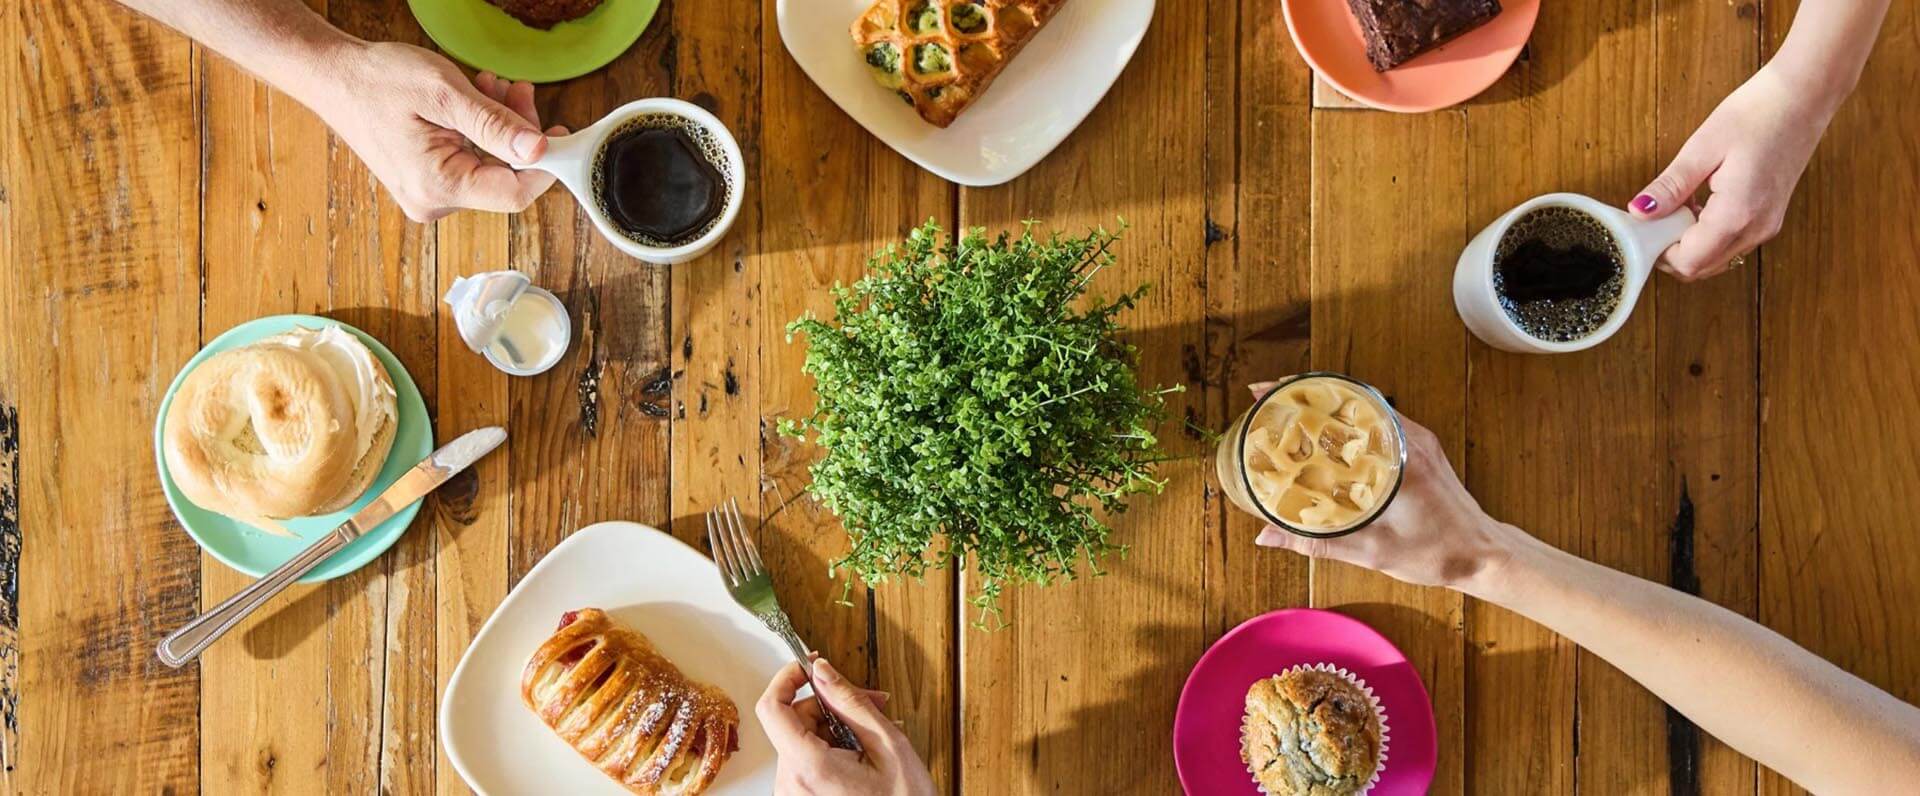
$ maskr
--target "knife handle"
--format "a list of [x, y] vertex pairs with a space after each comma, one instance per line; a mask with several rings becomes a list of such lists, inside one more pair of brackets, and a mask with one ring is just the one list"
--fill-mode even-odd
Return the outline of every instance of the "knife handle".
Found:
[[344, 524], [320, 539], [268, 574], [244, 588], [207, 612], [194, 619], [162, 640], [157, 647], [157, 657], [168, 666], [178, 668], [191, 661], [210, 645], [262, 605], [352, 541], [354, 534]]

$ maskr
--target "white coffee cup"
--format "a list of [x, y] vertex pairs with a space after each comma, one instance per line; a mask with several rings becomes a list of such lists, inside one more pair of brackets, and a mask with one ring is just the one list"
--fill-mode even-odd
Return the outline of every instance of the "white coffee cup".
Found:
[[[1609, 338], [1626, 322], [1660, 255], [1696, 222], [1692, 211], [1684, 207], [1659, 220], [1642, 221], [1617, 208], [1590, 197], [1572, 193], [1553, 193], [1530, 199], [1497, 218], [1471, 241], [1459, 258], [1454, 279], [1454, 297], [1457, 311], [1468, 328], [1479, 338], [1495, 348], [1522, 353], [1566, 353], [1590, 348]], [[1494, 261], [1497, 245], [1514, 222], [1534, 210], [1555, 206], [1571, 208], [1600, 222], [1618, 245], [1624, 262], [1623, 283], [1618, 303], [1603, 324], [1593, 333], [1567, 343], [1543, 339], [1527, 333], [1502, 309], [1494, 288]]]
[[[739, 213], [746, 186], [743, 157], [737, 141], [719, 119], [694, 104], [671, 98], [648, 98], [626, 103], [590, 126], [569, 135], [549, 138], [545, 154], [535, 163], [514, 166], [518, 169], [537, 169], [553, 174], [574, 196], [600, 233], [628, 255], [650, 263], [669, 264], [691, 260], [710, 250], [726, 234]], [[725, 160], [724, 169], [732, 187], [718, 222], [698, 238], [681, 245], [666, 247], [648, 246], [628, 236], [608, 219], [594, 193], [593, 172], [599, 154], [610, 136], [633, 118], [651, 115], [669, 115], [684, 118], [703, 128], [723, 149]]]

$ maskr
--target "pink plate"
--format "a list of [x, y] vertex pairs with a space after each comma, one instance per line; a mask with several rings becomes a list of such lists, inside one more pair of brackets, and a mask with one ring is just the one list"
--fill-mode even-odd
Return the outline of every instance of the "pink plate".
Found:
[[1245, 693], [1252, 683], [1297, 664], [1329, 663], [1348, 669], [1372, 688], [1388, 718], [1390, 739], [1386, 764], [1372, 795], [1425, 794], [1434, 774], [1437, 755], [1436, 729], [1429, 697], [1414, 667], [1392, 643], [1362, 622], [1338, 613], [1314, 609], [1283, 609], [1252, 618], [1227, 633], [1206, 651], [1192, 670], [1181, 693], [1174, 724], [1174, 753], [1181, 783], [1188, 794], [1259, 794], [1238, 752]]
[[1344, 0], [1282, 0], [1283, 15], [1296, 46], [1306, 61], [1330, 84], [1361, 103], [1384, 110], [1414, 113], [1434, 110], [1458, 104], [1476, 96], [1497, 81], [1517, 57], [1530, 36], [1539, 12], [1539, 0], [1501, 0], [1503, 11], [1487, 23], [1385, 73], [1375, 72], [1367, 59], [1359, 26]]

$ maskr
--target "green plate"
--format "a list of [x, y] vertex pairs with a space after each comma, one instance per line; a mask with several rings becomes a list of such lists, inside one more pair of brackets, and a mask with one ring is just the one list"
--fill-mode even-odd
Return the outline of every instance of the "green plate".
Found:
[[484, 0], [409, 0], [410, 9], [428, 36], [448, 55], [474, 68], [516, 80], [546, 83], [574, 78], [600, 68], [627, 50], [649, 26], [661, 0], [607, 0], [586, 15], [544, 31], [525, 25]]
[[[363, 508], [410, 468], [433, 452], [433, 432], [424, 402], [413, 380], [388, 348], [359, 329], [331, 319], [307, 315], [279, 315], [252, 320], [224, 332], [189, 360], [170, 384], [161, 403], [154, 431], [155, 454], [163, 492], [176, 518], [200, 546], [226, 565], [257, 578], [272, 570]], [[169, 474], [163, 451], [163, 425], [169, 406], [187, 373], [211, 355], [292, 330], [296, 326], [316, 328], [333, 323], [358, 337], [383, 363], [397, 392], [397, 427], [389, 457], [368, 491], [347, 509], [331, 514], [285, 520], [280, 524], [301, 537], [293, 540], [258, 530], [246, 524], [196, 506], [183, 496]], [[417, 500], [322, 563], [300, 580], [307, 582], [323, 581], [354, 571], [392, 546], [416, 515], [421, 502]]]

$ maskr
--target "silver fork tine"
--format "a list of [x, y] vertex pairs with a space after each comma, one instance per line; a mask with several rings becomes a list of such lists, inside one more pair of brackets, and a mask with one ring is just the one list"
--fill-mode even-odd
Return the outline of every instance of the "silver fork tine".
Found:
[[764, 565], [757, 551], [757, 547], [752, 540], [750, 535], [746, 533], [746, 527], [738, 509], [737, 500], [729, 498], [728, 508], [739, 531], [747, 562], [751, 564], [752, 570], [757, 574], [765, 571]]
[[716, 509], [716, 522], [720, 529], [720, 536], [726, 548], [730, 566], [738, 584], [743, 584], [750, 580], [754, 574], [749, 568], [740, 548], [738, 529], [731, 524], [728, 517], [724, 511]]
[[753, 566], [745, 551], [751, 543], [746, 536], [743, 524], [736, 513], [722, 508], [718, 510], [722, 519], [722, 525], [726, 528], [731, 552], [735, 557], [735, 562], [742, 574], [743, 580], [750, 580], [760, 575], [758, 568]]
[[720, 537], [714, 512], [710, 510], [705, 513], [710, 550], [719, 567], [724, 580], [730, 588], [738, 584], [738, 579], [734, 574], [731, 559]]

